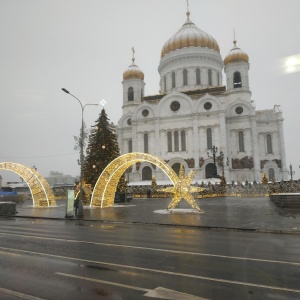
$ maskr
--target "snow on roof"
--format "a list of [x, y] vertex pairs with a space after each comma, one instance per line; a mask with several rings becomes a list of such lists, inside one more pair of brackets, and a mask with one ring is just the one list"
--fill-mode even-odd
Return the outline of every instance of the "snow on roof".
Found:
[[[200, 184], [203, 182], [204, 184], [208, 184], [209, 182], [212, 184], [219, 183], [220, 181], [220, 179], [215, 178], [212, 178], [208, 179], [201, 179], [193, 180], [192, 184]], [[144, 181], [129, 182], [128, 185], [129, 186], [151, 186], [152, 182], [151, 180], [146, 180]], [[173, 185], [173, 183], [169, 180], [158, 180], [156, 181], [157, 185]]]

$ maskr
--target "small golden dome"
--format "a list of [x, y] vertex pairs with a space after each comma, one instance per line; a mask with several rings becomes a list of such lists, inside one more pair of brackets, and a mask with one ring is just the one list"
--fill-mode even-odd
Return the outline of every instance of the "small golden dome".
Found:
[[135, 59], [134, 55], [135, 51], [134, 47], [132, 47], [132, 64], [124, 71], [123, 76], [123, 80], [134, 79], [139, 79], [144, 80], [144, 74], [138, 67], [138, 66], [134, 64]]
[[134, 79], [139, 79], [144, 80], [144, 74], [138, 67], [138, 66], [133, 63], [124, 71], [123, 76], [123, 80]]
[[197, 47], [208, 48], [220, 52], [219, 46], [215, 39], [211, 36], [198, 28], [194, 23], [190, 21], [189, 17], [190, 13], [186, 12], [187, 19], [180, 30], [167, 41], [163, 47], [161, 53], [161, 58], [167, 54], [178, 49], [189, 47]]
[[233, 44], [234, 42], [234, 47], [230, 50], [229, 54], [225, 57], [224, 62], [225, 66], [226, 65], [230, 63], [240, 62], [244, 62], [248, 63], [249, 62], [249, 58], [246, 52], [242, 51], [241, 49], [236, 46], [236, 42], [234, 39]]

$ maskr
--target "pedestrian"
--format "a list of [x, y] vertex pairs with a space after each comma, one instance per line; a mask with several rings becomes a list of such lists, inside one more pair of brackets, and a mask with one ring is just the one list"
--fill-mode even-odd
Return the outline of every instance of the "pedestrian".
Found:
[[147, 198], [150, 198], [151, 196], [151, 190], [149, 188], [147, 191]]
[[77, 216], [78, 209], [79, 205], [80, 193], [80, 186], [79, 184], [75, 186], [75, 193], [74, 204], [75, 212], [75, 216]]

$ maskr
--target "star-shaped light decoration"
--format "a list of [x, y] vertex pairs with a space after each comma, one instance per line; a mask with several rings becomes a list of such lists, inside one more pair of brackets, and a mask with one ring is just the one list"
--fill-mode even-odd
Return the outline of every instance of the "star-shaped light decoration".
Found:
[[107, 103], [108, 102], [104, 99], [103, 99], [99, 102], [103, 107], [104, 109], [104, 107]]
[[199, 210], [197, 211], [202, 211], [198, 206], [192, 194], [196, 192], [200, 192], [204, 190], [204, 188], [196, 187], [191, 186], [192, 181], [194, 178], [197, 172], [197, 170], [192, 171], [187, 175], [184, 174], [183, 166], [181, 163], [180, 167], [179, 176], [177, 181], [175, 182], [173, 187], [169, 187], [161, 189], [158, 190], [174, 194], [172, 198], [172, 200], [168, 206], [168, 210], [176, 207], [180, 201], [182, 199], [186, 200], [192, 207], [193, 208]]

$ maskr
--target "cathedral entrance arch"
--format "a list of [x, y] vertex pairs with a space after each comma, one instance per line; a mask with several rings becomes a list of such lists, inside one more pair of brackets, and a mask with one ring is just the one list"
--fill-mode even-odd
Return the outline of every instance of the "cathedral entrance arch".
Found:
[[207, 179], [210, 178], [215, 178], [217, 174], [217, 168], [215, 164], [211, 163], [210, 163], [206, 165], [205, 170], [205, 176]]
[[153, 155], [145, 153], [134, 152], [128, 153], [121, 156], [112, 161], [103, 171], [98, 179], [96, 183], [92, 194], [90, 206], [100, 206], [101, 208], [113, 206], [116, 189], [120, 178], [126, 170], [128, 168], [134, 164], [138, 162], [143, 162], [145, 161], [155, 165], [161, 169], [169, 178], [174, 184], [178, 181], [177, 175], [169, 165], [159, 158]]
[[174, 163], [172, 166], [172, 168], [177, 175], [179, 176], [180, 168], [182, 164], [178, 163]]
[[145, 166], [142, 170], [142, 181], [144, 181], [151, 180], [152, 178], [152, 170], [149, 166]]
[[22, 177], [29, 187], [31, 194], [33, 202], [33, 206], [44, 207], [55, 206], [56, 203], [53, 192], [45, 178], [38, 173], [35, 169], [21, 164], [9, 162], [0, 163], [0, 169], [14, 172], [15, 173]]

